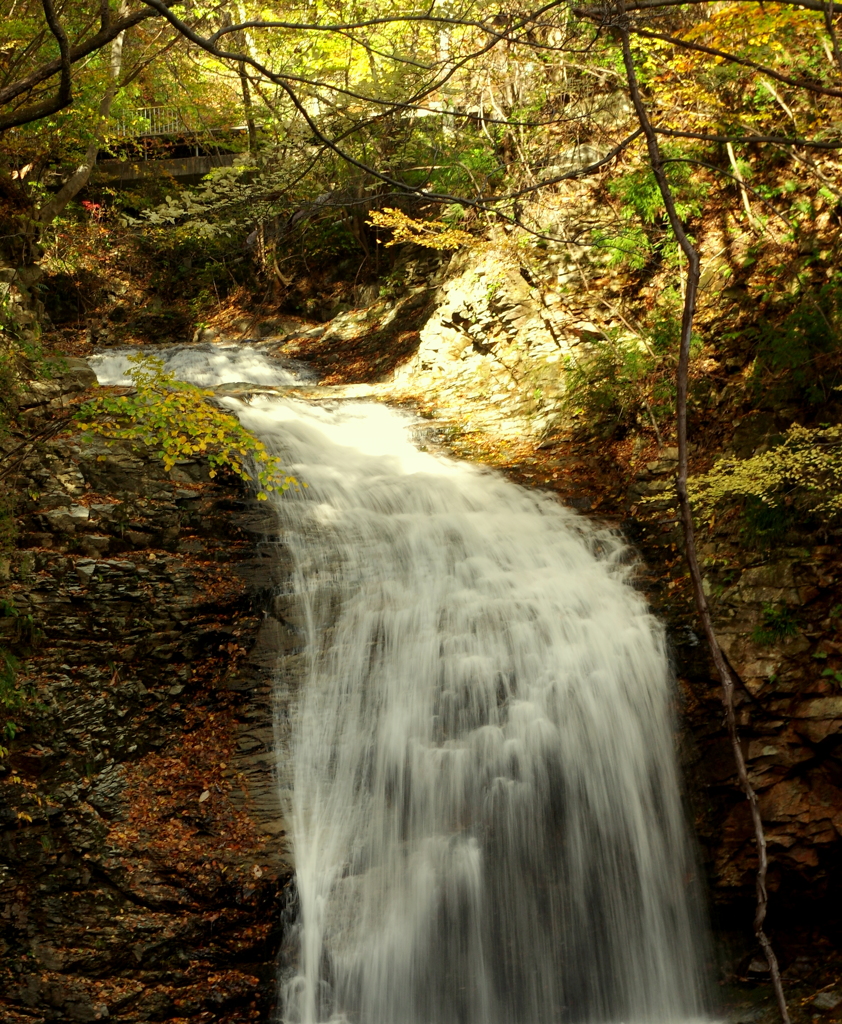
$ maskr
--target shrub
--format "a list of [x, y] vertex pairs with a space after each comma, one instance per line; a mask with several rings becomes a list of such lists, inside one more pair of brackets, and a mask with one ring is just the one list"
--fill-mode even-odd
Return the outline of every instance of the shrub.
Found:
[[135, 365], [127, 372], [136, 387], [130, 394], [108, 393], [85, 403], [76, 415], [80, 429], [103, 436], [137, 442], [149, 446], [163, 461], [168, 471], [181, 459], [207, 458], [212, 478], [225, 468], [257, 486], [257, 499], [265, 500], [271, 491], [284, 491], [297, 483], [294, 477], [284, 474], [279, 459], [269, 453], [263, 444], [240, 424], [236, 417], [213, 404], [214, 392], [176, 379], [172, 372], [166, 372], [160, 359], [138, 355], [129, 358]]
[[715, 507], [742, 501], [752, 509], [762, 529], [764, 525], [759, 515], [759, 505], [774, 510], [792, 506], [833, 519], [842, 516], [842, 426], [808, 428], [795, 424], [788, 429], [781, 442], [775, 447], [746, 459], [727, 457], [719, 459], [712, 469], [692, 482], [691, 494], [698, 513], [709, 516]]

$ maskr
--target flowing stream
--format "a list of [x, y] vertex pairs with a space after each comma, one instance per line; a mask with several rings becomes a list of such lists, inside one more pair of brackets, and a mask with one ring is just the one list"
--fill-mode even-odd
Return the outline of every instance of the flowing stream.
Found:
[[[594, 527], [544, 494], [525, 490], [487, 471], [421, 451], [412, 442], [413, 418], [373, 402], [310, 403], [260, 395], [249, 404], [223, 399], [308, 487], [275, 500], [283, 541], [292, 556], [306, 672], [296, 707], [291, 820], [300, 908], [298, 960], [282, 967], [282, 1019], [289, 1024], [554, 1024], [558, 1022], [678, 1022], [705, 1015], [703, 926], [695, 907], [695, 868], [681, 807], [670, 710], [671, 682], [661, 629], [627, 581], [629, 553], [617, 536]], [[206, 353], [179, 357], [178, 375], [214, 383]], [[102, 380], [118, 378], [122, 356], [96, 366]], [[232, 380], [248, 380], [248, 369], [234, 360]]]

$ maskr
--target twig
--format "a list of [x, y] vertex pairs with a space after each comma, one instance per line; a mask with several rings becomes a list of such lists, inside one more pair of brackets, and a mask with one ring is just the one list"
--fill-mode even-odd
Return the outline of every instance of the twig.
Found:
[[[0, 460], [0, 479], [5, 478], [19, 466], [29, 451], [37, 444], [47, 440], [62, 430], [72, 420], [69, 415], [51, 423], [46, 427], [29, 437], [3, 456]], [[19, 457], [13, 458], [20, 453]]]
[[797, 125], [795, 117], [790, 107], [785, 102], [771, 83], [760, 77], [759, 82], [779, 105], [787, 115], [792, 122], [797, 132]]

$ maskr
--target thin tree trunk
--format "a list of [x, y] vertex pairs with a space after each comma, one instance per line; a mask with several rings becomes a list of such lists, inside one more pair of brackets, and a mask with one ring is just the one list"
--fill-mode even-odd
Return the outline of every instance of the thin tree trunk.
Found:
[[[96, 164], [97, 156], [103, 140], [102, 123], [109, 118], [113, 102], [120, 88], [120, 76], [122, 68], [125, 32], [121, 32], [111, 43], [108, 85], [99, 105], [98, 112], [100, 122], [97, 126], [94, 139], [88, 147], [82, 161], [53, 197], [40, 208], [36, 217], [42, 228], [49, 224], [62, 213], [69, 203], [86, 185]], [[124, 17], [128, 11], [125, 1], [117, 12], [118, 19]]]
[[840, 47], [834, 20], [836, 16], [835, 5], [834, 0], [829, 0], [823, 11], [825, 26], [832, 45], [832, 56], [835, 61], [837, 68], [842, 72], [842, 51]]
[[740, 169], [732, 143], [730, 141], [726, 143], [726, 150], [732, 169], [734, 177], [738, 185], [744, 210], [749, 224], [753, 229], [759, 226], [751, 207], [742, 172]]
[[791, 1024], [777, 959], [764, 928], [768, 902], [766, 883], [768, 864], [765, 834], [756, 794], [749, 778], [738, 732], [734, 704], [735, 677], [718, 643], [703, 586], [703, 581], [697, 554], [691, 504], [688, 495], [688, 455], [687, 406], [691, 339], [700, 275], [700, 258], [682, 225], [665, 171], [658, 140], [642, 98], [635, 68], [625, 10], [621, 0], [621, 18], [620, 31], [626, 75], [635, 112], [646, 139], [650, 164], [665, 206], [672, 231], [688, 262], [686, 290], [684, 298], [678, 371], [676, 408], [679, 460], [677, 492], [685, 539], [686, 555], [696, 607], [721, 684], [726, 723], [739, 781], [749, 803], [758, 861], [756, 876], [756, 907], [754, 919], [754, 932], [767, 960], [782, 1022]]
[[[249, 152], [255, 154], [258, 148], [258, 142], [251, 85], [245, 61], [238, 61], [238, 67], [244, 110], [248, 132]], [[254, 42], [251, 33], [246, 29], [236, 35], [237, 43], [253, 60], [256, 56]], [[243, 4], [238, 2], [235, 6], [237, 15], [241, 23], [246, 22], [248, 18]]]
[[240, 79], [244, 111], [246, 120], [248, 135], [248, 147], [251, 154], [257, 153], [257, 137], [256, 126], [254, 118], [253, 107], [248, 75], [246, 71], [245, 62], [238, 62], [238, 71]]

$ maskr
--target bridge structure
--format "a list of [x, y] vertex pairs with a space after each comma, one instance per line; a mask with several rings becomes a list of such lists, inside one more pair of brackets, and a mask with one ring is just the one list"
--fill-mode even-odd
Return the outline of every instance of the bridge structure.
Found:
[[175, 106], [148, 106], [118, 113], [114, 119], [117, 137], [130, 139], [163, 136], [173, 136], [192, 133], [192, 129], [187, 124], [180, 109]]
[[[122, 157], [108, 157], [98, 161], [90, 179], [94, 183], [115, 186], [129, 186], [145, 179], [168, 177], [186, 182], [197, 181], [214, 168], [232, 166], [238, 153], [223, 151], [231, 146], [208, 144], [207, 139], [214, 129], [198, 130], [190, 125], [178, 106], [162, 105], [141, 107], [115, 114], [113, 135], [131, 147], [129, 153]], [[245, 126], [236, 125], [224, 130], [226, 135], [246, 133]]]

